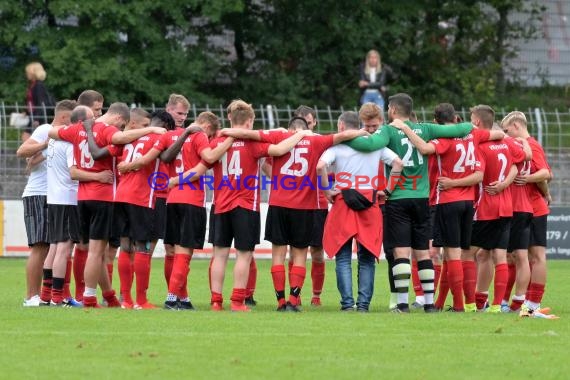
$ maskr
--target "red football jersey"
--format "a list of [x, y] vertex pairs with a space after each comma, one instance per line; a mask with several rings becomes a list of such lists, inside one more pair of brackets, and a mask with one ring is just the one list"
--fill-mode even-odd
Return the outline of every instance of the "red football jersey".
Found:
[[[200, 163], [201, 159], [200, 155], [203, 150], [209, 147], [209, 143], [207, 135], [202, 132], [189, 135], [185, 141], [180, 152], [183, 164], [183, 172], [191, 169]], [[205, 207], [205, 192], [199, 181], [194, 181], [191, 188], [190, 185], [182, 183], [182, 189], [179, 185], [172, 187], [168, 195], [167, 202], [168, 204], [175, 203], [190, 204], [199, 207]]]
[[[184, 128], [177, 127], [173, 130], [169, 131], [162, 135], [160, 137], [155, 143], [154, 148], [161, 151], [161, 152], [169, 148], [178, 138], [184, 131]], [[160, 161], [159, 167], [159, 171], [166, 174], [170, 177], [174, 177], [183, 172], [183, 166], [182, 155], [180, 151], [177, 156], [174, 160], [169, 163], [167, 163]], [[156, 196], [160, 198], [167, 198], [170, 189], [164, 189], [156, 192]]]
[[[269, 199], [269, 205], [290, 208], [311, 210], [318, 209], [323, 202], [319, 196], [316, 167], [319, 160], [324, 151], [333, 145], [333, 135], [314, 135], [303, 138], [290, 152], [278, 157], [273, 157], [272, 172], [272, 180], [276, 182], [272, 187]], [[291, 132], [269, 131], [260, 131], [261, 141], [276, 144], [291, 136]]]
[[[230, 149], [213, 165], [214, 175], [214, 192], [215, 214], [225, 213], [239, 207], [254, 211], [259, 211], [260, 203], [260, 164], [259, 159], [268, 156], [268, 151], [270, 144], [246, 140], [235, 140]], [[215, 138], [210, 145], [213, 150], [227, 138], [225, 136]]]
[[[127, 203], [149, 208], [154, 208], [155, 200], [155, 190], [148, 182], [149, 176], [158, 170], [159, 161], [158, 159], [136, 171], [130, 172], [121, 175], [115, 198], [115, 202], [120, 202]], [[144, 155], [153, 148], [160, 135], [156, 134], [148, 134], [128, 144], [124, 144], [121, 161], [129, 163]]]
[[[541, 169], [548, 169], [550, 172], [550, 168], [546, 160], [544, 151], [540, 144], [533, 137], [529, 137], [527, 140], [531, 148], [532, 154], [532, 158], [530, 168], [530, 174], [533, 174]], [[533, 217], [548, 215], [549, 211], [548, 205], [544, 197], [535, 183], [528, 184], [529, 188], [530, 197], [533, 208]]]
[[475, 211], [474, 220], [494, 220], [503, 217], [512, 217], [513, 210], [512, 203], [511, 191], [509, 187], [497, 195], [491, 195], [484, 190], [484, 187], [495, 181], [503, 181], [508, 176], [513, 160], [507, 143], [500, 141], [489, 141], [478, 145], [478, 158], [480, 165], [480, 170], [484, 172], [483, 180], [479, 187], [479, 197], [475, 205]]
[[[92, 172], [100, 172], [106, 170], [114, 171], [114, 157], [110, 156], [104, 158], [100, 160], [94, 160], [89, 151], [87, 139], [87, 134], [81, 122], [64, 127], [58, 131], [59, 138], [73, 144], [74, 148], [74, 158], [78, 168], [85, 171]], [[85, 182], [80, 182], [78, 190], [78, 201], [88, 200], [92, 200], [113, 202], [114, 198], [115, 183], [115, 179], [113, 184], [106, 184], [95, 181]], [[101, 147], [106, 146], [110, 149], [111, 155], [120, 153], [120, 149], [111, 143], [112, 135], [120, 131], [115, 127], [97, 121], [93, 126], [93, 132], [97, 145]]]
[[[459, 179], [464, 178], [475, 172], [477, 164], [476, 148], [481, 142], [488, 141], [490, 136], [490, 131], [481, 129], [473, 129], [471, 133], [461, 138], [445, 139], [436, 139], [431, 141], [436, 150], [437, 170], [437, 177], [442, 177], [446, 177], [452, 179]], [[475, 193], [474, 186], [460, 187], [454, 187], [444, 191], [440, 191], [437, 185], [437, 178], [434, 183], [435, 191], [435, 204], [441, 204], [459, 201], [473, 201], [475, 198]]]
[[[522, 212], [533, 213], [533, 206], [530, 199], [530, 185], [518, 185], [513, 182], [510, 186], [513, 205], [513, 212]], [[503, 140], [508, 146], [512, 156], [513, 156], [513, 160], [516, 165], [519, 175], [526, 175], [530, 174], [531, 161], [525, 161], [523, 145], [517, 140], [507, 136]]]
[[428, 173], [430, 190], [429, 197], [429, 206], [435, 206], [436, 202], [437, 186], [439, 173], [437, 160], [435, 154], [433, 154], [428, 156]]

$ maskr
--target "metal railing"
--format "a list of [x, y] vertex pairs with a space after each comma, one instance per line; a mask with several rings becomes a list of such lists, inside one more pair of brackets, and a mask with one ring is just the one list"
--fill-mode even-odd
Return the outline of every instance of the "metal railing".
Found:
[[[542, 144], [546, 152], [548, 161], [554, 174], [554, 178], [550, 184], [554, 205], [566, 206], [570, 204], [570, 172], [566, 169], [570, 167], [570, 110], [555, 110], [549, 111], [539, 108], [521, 110], [525, 113], [529, 122], [529, 130]], [[27, 180], [25, 169], [26, 165], [25, 160], [16, 157], [15, 153], [21, 142], [20, 136], [22, 131], [10, 126], [9, 122], [11, 113], [24, 111], [26, 107], [16, 104], [6, 104], [0, 101], [0, 199], [16, 199], [20, 197]], [[271, 105], [260, 105], [255, 107], [256, 118], [255, 123], [255, 128], [268, 129], [279, 127], [286, 127], [288, 120], [292, 117], [295, 107], [279, 107]], [[337, 119], [343, 112], [348, 110], [357, 111], [356, 108], [344, 108], [336, 109], [315, 107], [318, 123], [317, 128], [319, 133], [331, 133], [336, 131]], [[222, 105], [211, 106], [207, 105], [201, 106], [192, 105], [188, 118], [189, 122], [195, 119], [201, 111], [210, 111], [220, 117], [222, 127], [229, 127], [226, 110]], [[415, 110], [417, 116], [420, 121], [431, 121], [433, 117], [433, 109], [420, 107]], [[46, 107], [41, 108], [39, 124], [50, 122], [53, 109]], [[468, 109], [463, 108], [457, 111], [465, 121], [470, 119], [470, 113]], [[511, 110], [499, 109], [496, 113], [496, 118], [499, 122]], [[144, 108], [150, 111], [164, 109], [153, 105]]]

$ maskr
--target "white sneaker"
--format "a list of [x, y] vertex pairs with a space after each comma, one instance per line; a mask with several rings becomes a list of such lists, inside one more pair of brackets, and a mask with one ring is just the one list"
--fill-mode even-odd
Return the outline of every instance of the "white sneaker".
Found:
[[26, 300], [24, 300], [23, 305], [23, 307], [39, 307], [40, 303], [41, 300], [39, 295], [34, 295], [34, 296]]

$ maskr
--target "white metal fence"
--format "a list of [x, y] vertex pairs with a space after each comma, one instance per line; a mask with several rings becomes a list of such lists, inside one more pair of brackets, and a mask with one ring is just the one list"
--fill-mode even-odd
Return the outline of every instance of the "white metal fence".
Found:
[[[550, 185], [554, 204], [560, 206], [570, 206], [570, 200], [570, 144], [570, 109], [547, 111], [541, 108], [522, 110], [528, 116], [530, 133], [541, 142], [547, 154], [548, 161], [554, 173], [554, 178]], [[25, 169], [26, 165], [25, 160], [17, 158], [15, 153], [21, 142], [20, 137], [22, 130], [9, 126], [10, 115], [15, 112], [21, 112], [25, 110], [24, 106], [17, 104], [6, 104], [0, 101], [0, 199], [16, 199], [20, 197], [27, 180]], [[295, 107], [279, 107], [271, 105], [261, 105], [255, 106], [256, 118], [256, 128], [268, 129], [280, 126], [286, 126], [294, 111]], [[358, 111], [356, 108], [346, 109], [342, 108], [337, 109], [313, 107], [317, 111], [318, 127], [319, 133], [328, 133], [336, 131], [336, 122], [341, 113], [348, 110]], [[211, 111], [220, 117], [223, 127], [229, 127], [226, 111], [222, 105], [210, 106], [200, 106], [193, 105], [188, 116], [189, 122], [195, 119], [200, 112]], [[419, 121], [431, 121], [433, 117], [433, 109], [420, 107], [415, 110]], [[53, 114], [53, 109], [47, 108], [41, 108], [39, 124], [50, 122]], [[469, 109], [461, 109], [457, 111], [465, 121], [470, 119]], [[511, 110], [499, 109], [496, 113], [496, 118], [500, 121]], [[142, 108], [152, 111], [162, 107], [151, 106]]]

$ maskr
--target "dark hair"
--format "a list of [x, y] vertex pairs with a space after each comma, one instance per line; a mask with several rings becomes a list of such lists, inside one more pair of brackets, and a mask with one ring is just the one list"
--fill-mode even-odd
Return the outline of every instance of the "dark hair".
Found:
[[297, 130], [297, 129], [308, 130], [308, 124], [304, 118], [299, 116], [294, 116], [296, 117], [291, 118], [288, 124], [288, 129], [292, 129]]
[[95, 102], [101, 102], [101, 104], [104, 100], [103, 96], [98, 92], [94, 90], [84, 90], [79, 96], [77, 100], [77, 101], [79, 105], [83, 105], [88, 107], [92, 107]]
[[311, 114], [316, 122], [317, 116], [316, 111], [312, 108], [304, 105], [300, 105], [294, 112], [294, 116], [297, 117], [303, 117], [303, 118], [310, 114], [310, 116]]
[[357, 113], [353, 111], [344, 111], [340, 116], [338, 120], [343, 122], [345, 125], [347, 129], [359, 129], [359, 118]]
[[160, 111], [154, 111], [150, 116], [151, 120], [151, 124], [155, 124], [154, 123], [155, 120], [159, 120], [164, 126], [167, 130], [174, 130], [175, 128], [175, 122], [173, 118], [168, 112], [163, 110], [158, 110]]
[[435, 108], [434, 113], [434, 117], [435, 121], [439, 124], [454, 123], [456, 120], [456, 112], [453, 105], [449, 103], [439, 103]]
[[398, 115], [406, 117], [410, 117], [412, 113], [413, 109], [413, 100], [408, 94], [404, 93], [399, 93], [389, 97], [389, 106], [393, 107]]

